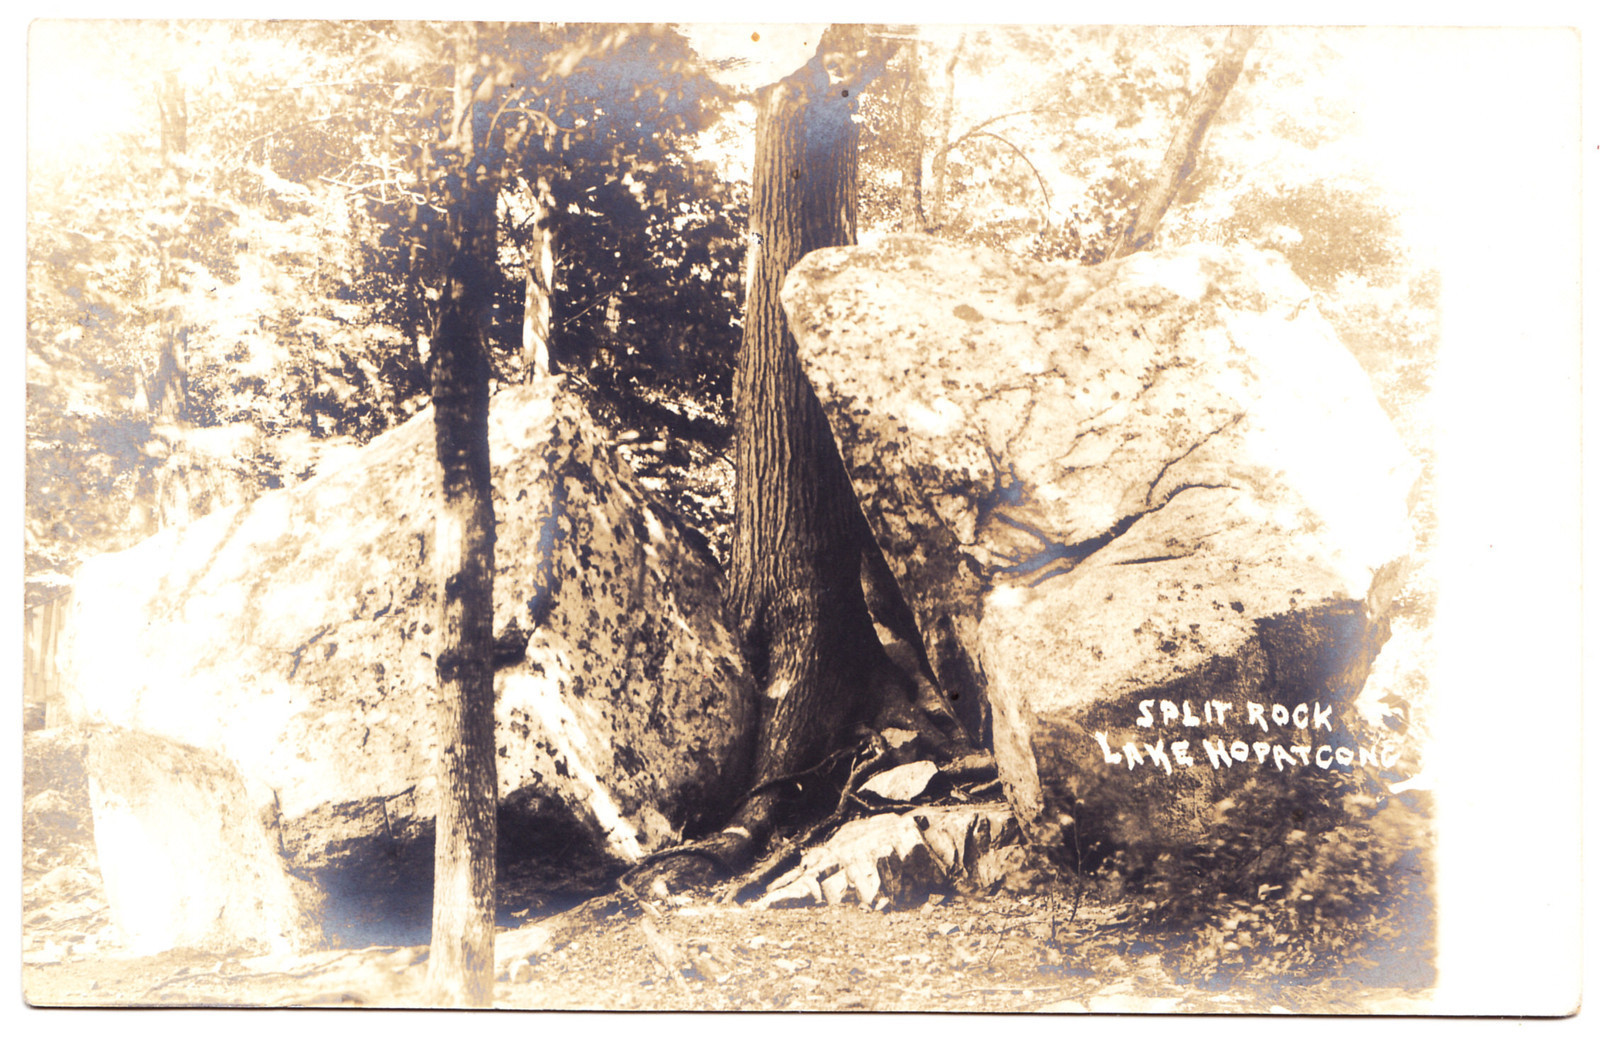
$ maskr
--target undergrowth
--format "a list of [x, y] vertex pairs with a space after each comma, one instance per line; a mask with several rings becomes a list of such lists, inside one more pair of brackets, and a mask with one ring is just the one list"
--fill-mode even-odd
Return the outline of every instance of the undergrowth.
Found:
[[1133, 926], [1163, 952], [1164, 963], [1179, 979], [1204, 985], [1233, 986], [1250, 980], [1275, 982], [1343, 980], [1365, 985], [1427, 986], [1433, 979], [1432, 847], [1431, 806], [1425, 791], [1391, 795], [1385, 782], [1364, 772], [1305, 771], [1284, 782], [1250, 781], [1219, 804], [1207, 837], [1186, 851], [1118, 851], [1097, 869], [1095, 881], [1131, 904]]

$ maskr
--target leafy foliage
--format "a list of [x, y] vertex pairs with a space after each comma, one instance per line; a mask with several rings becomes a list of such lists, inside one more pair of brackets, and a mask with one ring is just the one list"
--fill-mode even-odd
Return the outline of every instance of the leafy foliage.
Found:
[[1430, 944], [1428, 816], [1418, 795], [1383, 797], [1339, 774], [1306, 772], [1292, 801], [1300, 808], [1275, 819], [1286, 800], [1253, 785], [1226, 805], [1208, 843], [1183, 861], [1171, 857], [1152, 864], [1132, 886], [1131, 896], [1141, 901], [1141, 927], [1154, 934], [1190, 933], [1193, 938], [1173, 957], [1184, 974], [1199, 979], [1235, 976], [1243, 972], [1300, 977], [1372, 977], [1373, 972], [1405, 971], [1401, 962], [1426, 965], [1423, 948]]
[[[908, 85], [901, 64], [863, 97], [863, 224], [883, 231], [895, 227], [899, 173], [891, 157], [901, 145], [897, 114], [908, 90], [916, 93], [924, 114], [949, 106], [953, 117], [948, 141], [939, 141], [932, 118], [924, 118], [924, 151], [930, 167], [941, 152], [947, 157], [946, 220], [934, 233], [1042, 258], [1098, 262], [1107, 255], [1163, 156], [1180, 115], [1211, 65], [1222, 31], [1180, 28], [1084, 27], [1020, 27], [965, 33], [958, 42], [937, 35], [928, 42], [920, 82]], [[1320, 36], [1269, 31], [1251, 53], [1244, 73], [1209, 133], [1204, 155], [1164, 222], [1161, 245], [1192, 241], [1253, 242], [1282, 250], [1301, 277], [1318, 290], [1333, 293], [1344, 275], [1371, 278], [1400, 264], [1395, 216], [1370, 174], [1340, 142], [1359, 131], [1336, 86], [1316, 75], [1338, 57], [1335, 45]], [[932, 73], [953, 55], [957, 58], [950, 97]]]
[[[129, 91], [144, 98], [138, 128], [110, 142], [97, 162], [37, 166], [30, 182], [29, 572], [68, 571], [82, 555], [131, 544], [163, 517], [180, 522], [209, 508], [305, 478], [425, 404], [425, 357], [436, 290], [441, 183], [433, 156], [448, 109], [451, 69], [445, 28], [422, 23], [102, 23], [84, 30], [86, 41], [134, 55], [120, 69]], [[721, 89], [695, 74], [695, 58], [675, 32], [647, 27], [529, 25], [488, 33], [482, 45], [501, 104], [487, 135], [511, 185], [519, 177], [551, 182], [560, 228], [556, 312], [564, 367], [586, 374], [628, 423], [676, 424], [681, 434], [723, 436], [735, 339], [744, 198], [687, 150], [721, 104]], [[492, 345], [501, 381], [520, 380], [520, 262], [513, 247], [502, 258]], [[164, 340], [177, 328], [187, 355], [186, 425], [161, 424], [145, 411]], [[155, 83], [171, 67], [182, 68], [188, 146], [177, 156], [159, 149]], [[704, 399], [699, 426], [674, 400]], [[517, 227], [503, 206], [503, 240], [515, 247]]]
[[[1242, 980], [1277, 985], [1293, 980], [1352, 979], [1378, 985], [1431, 985], [1432, 904], [1432, 806], [1426, 792], [1389, 793], [1399, 773], [1337, 767], [1260, 775], [1247, 780], [1216, 805], [1203, 837], [1186, 850], [1174, 851], [1169, 842], [1100, 845], [1101, 860], [1085, 862], [1086, 878], [1102, 898], [1132, 906], [1132, 926], [1164, 954], [1164, 960], [1179, 977], [1204, 983], [1238, 985]], [[1397, 768], [1415, 769], [1416, 761], [1403, 761]]]

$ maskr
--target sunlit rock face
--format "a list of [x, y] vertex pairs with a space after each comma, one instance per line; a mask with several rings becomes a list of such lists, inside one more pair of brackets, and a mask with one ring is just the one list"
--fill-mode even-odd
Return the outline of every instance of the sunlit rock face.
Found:
[[986, 696], [1001, 775], [1032, 841], [1061, 842], [1068, 819], [1118, 843], [1185, 843], [1204, 832], [1221, 799], [1242, 780], [1364, 766], [1344, 717], [1387, 633], [1385, 614], [1400, 585], [1413, 537], [1407, 505], [1416, 472], [1355, 362], [1319, 314], [1311, 293], [1277, 254], [1197, 246], [1089, 267], [1042, 264], [919, 237], [893, 237], [875, 246], [813, 252], [790, 275], [782, 294], [803, 363], [827, 411], [866, 513], [913, 606], [940, 678], [977, 725], [973, 702]]
[[[134, 732], [207, 754], [206, 784], [232, 770], [289, 874], [314, 880], [328, 897], [327, 914], [379, 923], [409, 920], [425, 930], [436, 804], [434, 528], [438, 493], [431, 411], [372, 442], [344, 467], [85, 564], [77, 578], [66, 648], [66, 699], [73, 717], [114, 734]], [[491, 403], [491, 434], [497, 526], [495, 605], [498, 766], [502, 866], [541, 856], [603, 864], [633, 861], [716, 819], [743, 773], [753, 731], [753, 689], [723, 611], [716, 567], [617, 459], [577, 398], [549, 382], [504, 390]], [[140, 819], [137, 790], [117, 803], [124, 819]], [[156, 819], [184, 813], [171, 792]]]
[[321, 895], [313, 885], [285, 871], [271, 815], [255, 807], [241, 773], [219, 754], [155, 736], [113, 727], [94, 727], [88, 738], [89, 797], [101, 874], [113, 920], [135, 954], [178, 948], [288, 952], [316, 942], [320, 937]]

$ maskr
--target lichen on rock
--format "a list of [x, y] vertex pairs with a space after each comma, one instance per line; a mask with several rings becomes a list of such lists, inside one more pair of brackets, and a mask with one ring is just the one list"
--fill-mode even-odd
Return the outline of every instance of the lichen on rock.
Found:
[[[1413, 538], [1407, 502], [1418, 471], [1376, 403], [1363, 373], [1319, 314], [1311, 293], [1275, 254], [1200, 245], [1088, 267], [1042, 264], [904, 235], [873, 246], [814, 252], [789, 275], [783, 297], [803, 363], [828, 413], [866, 514], [914, 609], [937, 672], [973, 727], [989, 724], [1003, 780], [1033, 841], [1061, 842], [1063, 821], [1085, 822], [1103, 793], [1113, 838], [1181, 844], [1203, 830], [1225, 791], [1247, 768], [1208, 763], [1200, 741], [1262, 740], [1246, 705], [1348, 704], [1387, 634], [1385, 616], [1402, 580]], [[1141, 704], [1233, 702], [1226, 723], [1141, 727]], [[1192, 763], [1173, 771], [1142, 747], [1188, 738]], [[1318, 748], [1323, 735], [1289, 725], [1269, 743]], [[1131, 741], [1141, 764], [1112, 754]]]
[[[435, 805], [435, 593], [430, 555], [438, 490], [430, 411], [378, 438], [337, 470], [86, 563], [78, 575], [64, 649], [66, 702], [76, 720], [144, 735], [217, 756], [237, 773], [256, 809], [269, 815], [285, 870], [355, 898], [405, 882], [425, 907]], [[723, 610], [717, 568], [616, 456], [578, 398], [551, 381], [506, 389], [492, 399], [490, 432], [497, 528], [495, 602], [497, 726], [502, 856], [556, 851], [627, 864], [715, 821], [739, 780], [752, 737], [753, 689]]]

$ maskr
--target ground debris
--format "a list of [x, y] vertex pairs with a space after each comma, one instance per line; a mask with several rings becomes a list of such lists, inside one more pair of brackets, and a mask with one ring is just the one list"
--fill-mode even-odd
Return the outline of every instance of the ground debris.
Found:
[[848, 903], [902, 907], [915, 905], [939, 889], [963, 886], [989, 887], [1000, 882], [1009, 870], [1020, 868], [1027, 858], [1020, 833], [1004, 804], [922, 807], [899, 813], [884, 813], [848, 822], [826, 841], [805, 851], [798, 865], [774, 880], [757, 902], [761, 908]]

